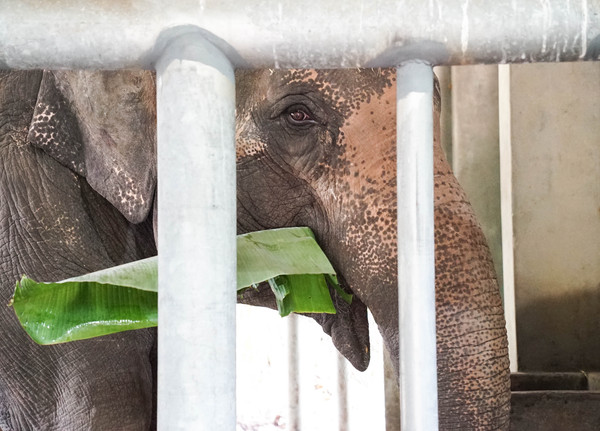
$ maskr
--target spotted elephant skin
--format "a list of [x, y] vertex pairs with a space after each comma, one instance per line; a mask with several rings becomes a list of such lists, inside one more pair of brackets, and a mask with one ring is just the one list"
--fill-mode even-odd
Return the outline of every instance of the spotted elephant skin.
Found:
[[[241, 71], [237, 73], [237, 172], [239, 233], [286, 226], [310, 226], [338, 274], [343, 286], [356, 295], [353, 304], [334, 317], [320, 319], [324, 330], [332, 335], [333, 343], [357, 368], [362, 369], [369, 363], [365, 305], [372, 313], [394, 362], [398, 364], [398, 337], [396, 216], [396, 87], [394, 70], [277, 71]], [[439, 95], [435, 112], [434, 170], [437, 337], [440, 430], [508, 430], [510, 397], [507, 343], [501, 300], [491, 257], [484, 237], [465, 194], [450, 170], [439, 143]], [[249, 293], [241, 300], [252, 303], [264, 301], [265, 292]]]

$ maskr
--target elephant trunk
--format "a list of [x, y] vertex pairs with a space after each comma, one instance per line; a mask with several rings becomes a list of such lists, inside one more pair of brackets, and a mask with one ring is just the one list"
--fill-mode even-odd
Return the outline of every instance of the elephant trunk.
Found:
[[452, 173], [439, 144], [437, 142], [434, 149], [435, 225], [435, 242], [438, 374], [440, 423], [447, 424], [445, 429], [508, 429], [510, 406], [510, 377], [505, 324], [502, 304], [492, 259], [484, 235], [462, 188]]
[[[435, 242], [437, 355], [439, 406], [439, 422], [442, 430], [508, 430], [510, 407], [510, 377], [506, 331], [502, 304], [492, 259], [483, 233], [465, 193], [454, 176], [438, 142], [437, 133], [434, 148], [434, 201]], [[383, 307], [381, 298], [367, 304], [372, 311], [381, 332], [397, 375], [399, 363], [397, 296], [393, 288]]]

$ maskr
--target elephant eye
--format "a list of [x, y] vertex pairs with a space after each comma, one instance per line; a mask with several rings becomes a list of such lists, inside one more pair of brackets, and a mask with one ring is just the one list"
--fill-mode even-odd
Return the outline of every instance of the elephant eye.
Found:
[[296, 126], [308, 126], [317, 123], [309, 109], [303, 106], [293, 106], [285, 111], [285, 115], [286, 119], [291, 125]]

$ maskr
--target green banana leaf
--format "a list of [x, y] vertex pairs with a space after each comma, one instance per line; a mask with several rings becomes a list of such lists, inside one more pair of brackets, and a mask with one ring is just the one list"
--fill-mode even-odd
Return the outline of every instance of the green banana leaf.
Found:
[[275, 229], [249, 233], [237, 236], [237, 282], [238, 290], [267, 281], [275, 294], [280, 314], [284, 316], [292, 312], [316, 312], [335, 313], [327, 288], [328, 283], [349, 304], [353, 297], [340, 287], [333, 267], [317, 243], [311, 230], [307, 227]]
[[[157, 326], [157, 294], [158, 282], [157, 257], [153, 257], [58, 282], [44, 283], [35, 281], [25, 276], [16, 285], [15, 292], [10, 303], [23, 327], [33, 340], [40, 344], [52, 344], [89, 338], [122, 331]], [[350, 302], [352, 297], [340, 288], [334, 270], [317, 243], [309, 228], [285, 228], [240, 235], [237, 239], [238, 254], [237, 292], [267, 281], [275, 294], [280, 314], [284, 316], [292, 312], [335, 313], [328, 286], [332, 287], [345, 301]]]
[[90, 338], [123, 331], [156, 326], [158, 321], [157, 308], [157, 293], [132, 287], [126, 287], [89, 281], [77, 281], [50, 283], [39, 283], [24, 276], [17, 285], [11, 303], [22, 326], [32, 339], [40, 344], [53, 344]]

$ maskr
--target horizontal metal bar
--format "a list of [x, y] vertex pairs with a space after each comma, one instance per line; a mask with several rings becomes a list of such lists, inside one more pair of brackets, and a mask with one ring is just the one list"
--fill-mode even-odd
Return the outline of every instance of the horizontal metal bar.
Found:
[[378, 0], [367, 2], [360, 0], [341, 2], [334, 0], [305, 1], [281, 0], [274, 2], [240, 2], [236, 0], [179, 0], [166, 3], [160, 0], [101, 0], [90, 2], [75, 0], [4, 0], [0, 21], [0, 68], [153, 68], [156, 42], [170, 37], [175, 27], [193, 26], [204, 30], [210, 41], [227, 54], [235, 67], [271, 68], [280, 67], [348, 68], [374, 66], [395, 66], [406, 60], [420, 58], [432, 64], [452, 64], [539, 61], [574, 61], [586, 57], [597, 60], [600, 55], [600, 0], [551, 0], [529, 1], [505, 0], [485, 1], [463, 0]]

